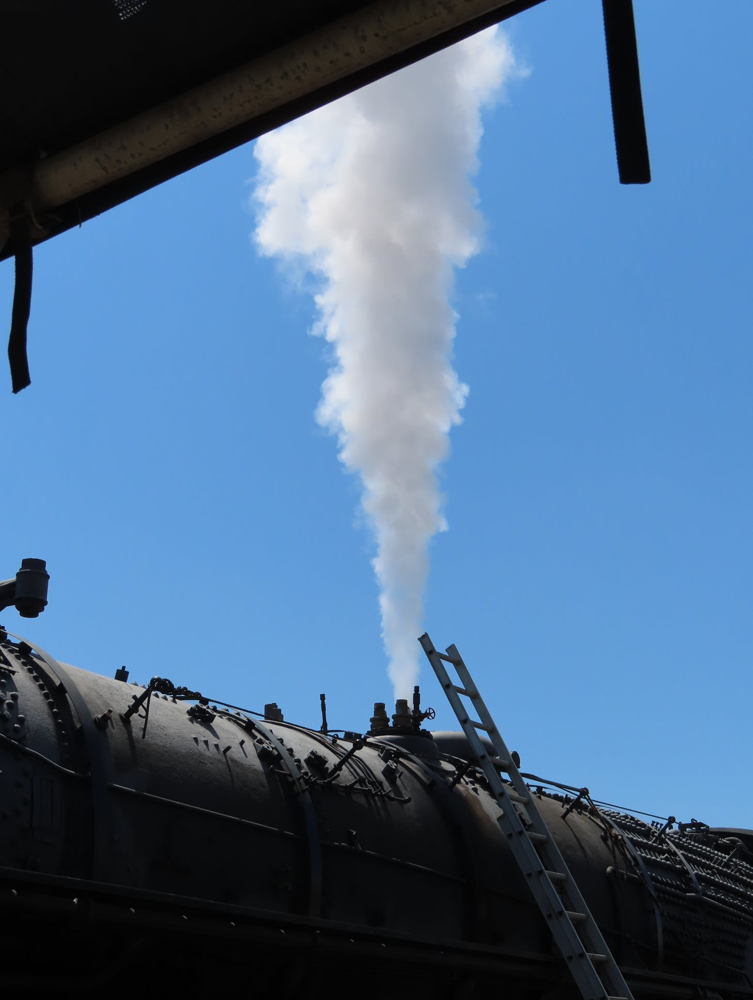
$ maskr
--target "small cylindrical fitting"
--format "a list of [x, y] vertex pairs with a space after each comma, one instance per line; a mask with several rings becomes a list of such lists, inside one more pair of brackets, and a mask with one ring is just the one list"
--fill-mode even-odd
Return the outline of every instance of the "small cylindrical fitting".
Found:
[[21, 617], [30, 618], [35, 618], [43, 611], [47, 603], [49, 576], [46, 570], [46, 564], [44, 560], [32, 558], [22, 559], [21, 567], [16, 574], [16, 580], [14, 604]]
[[283, 713], [276, 703], [267, 703], [264, 707], [264, 717], [265, 721], [273, 721], [280, 722], [284, 721]]
[[370, 718], [372, 732], [377, 731], [385, 730], [389, 728], [389, 718], [386, 712], [386, 708], [385, 703], [374, 703], [374, 715]]
[[397, 699], [395, 713], [393, 716], [393, 727], [398, 728], [410, 727], [412, 722], [412, 718], [407, 699]]

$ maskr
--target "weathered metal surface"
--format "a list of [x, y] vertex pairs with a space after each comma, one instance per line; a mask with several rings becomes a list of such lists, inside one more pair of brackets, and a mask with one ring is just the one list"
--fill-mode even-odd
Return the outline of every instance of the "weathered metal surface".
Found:
[[32, 203], [40, 211], [74, 200], [99, 187], [285, 105], [413, 47], [452, 28], [505, 5], [509, 0], [380, 0], [296, 41], [249, 63], [61, 153], [38, 162], [33, 170]]
[[[9, 222], [23, 218], [29, 239], [36, 244], [180, 173], [479, 30], [537, 4], [543, 0], [323, 0], [315, 6], [299, 0], [250, 8], [240, 0], [223, 0], [211, 6], [195, 0], [178, 5], [147, 0], [124, 22], [104, 2], [77, 6], [61, 14], [54, 4], [45, 18], [34, 17], [31, 7], [0, 0], [0, 32], [15, 39], [4, 77], [8, 85], [0, 95], [0, 114], [6, 127], [0, 158], [0, 260], [19, 249], [10, 237]], [[36, 69], [29, 75], [28, 64], [33, 51]]]
[[[58, 664], [9, 639], [1, 644], [0, 683], [0, 936], [16, 955], [38, 944], [41, 928], [54, 926], [58, 948], [69, 947], [65, 974], [72, 982], [110, 984], [122, 974], [122, 955], [147, 970], [152, 953], [175, 956], [175, 982], [194, 982], [184, 967], [208, 953], [241, 985], [252, 967], [255, 982], [294, 996], [295, 990], [347, 986], [348, 978], [360, 976], [359, 996], [381, 995], [389, 987], [410, 989], [412, 996], [453, 997], [504, 986], [510, 996], [567, 996], [567, 976], [552, 955], [547, 929], [507, 848], [483, 774], [464, 759], [457, 739], [387, 734], [353, 741], [212, 706], [197, 714], [187, 702], [152, 692], [145, 739], [145, 704], [127, 723], [120, 717], [144, 688]], [[743, 832], [661, 832], [629, 816], [593, 811], [585, 799], [568, 812], [565, 797], [534, 787], [535, 802], [637, 996], [693, 997], [702, 984], [726, 999], [753, 995], [745, 977], [753, 977], [753, 875]], [[26, 986], [42, 989], [51, 969], [48, 961], [17, 971]], [[98, 821], [97, 786], [105, 799], [103, 828]]]

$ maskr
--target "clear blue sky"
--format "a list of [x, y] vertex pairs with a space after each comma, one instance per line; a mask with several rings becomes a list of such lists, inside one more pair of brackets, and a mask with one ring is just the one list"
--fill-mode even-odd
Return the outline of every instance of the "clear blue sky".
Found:
[[[457, 642], [524, 769], [589, 788], [597, 798], [716, 825], [749, 826], [753, 636], [751, 242], [751, 134], [753, 3], [744, 1], [635, 0], [653, 180], [649, 187], [620, 187], [615, 164], [600, 10], [598, 0], [549, 1], [507, 23], [516, 51], [533, 71], [487, 119], [478, 185], [487, 227], [486, 246], [457, 280], [456, 369], [472, 389], [443, 474], [450, 531], [434, 540], [425, 625], [439, 647]], [[318, 726], [318, 695], [327, 691], [331, 725], [365, 730], [374, 701], [389, 698], [368, 532], [356, 524], [358, 487], [337, 462], [335, 442], [313, 420], [326, 365], [321, 340], [307, 336], [313, 309], [250, 244], [252, 149], [246, 146], [37, 249], [30, 354], [33, 385], [17, 397], [3, 393], [5, 545], [0, 576], [10, 576], [27, 554], [49, 560], [50, 608], [34, 623], [6, 610], [2, 622], [64, 660], [107, 675], [124, 663], [141, 682], [156, 673], [252, 709], [277, 700], [290, 720]], [[421, 686], [441, 728], [456, 728], [427, 664]], [[0, 266], [0, 302], [9, 324], [13, 265]]]

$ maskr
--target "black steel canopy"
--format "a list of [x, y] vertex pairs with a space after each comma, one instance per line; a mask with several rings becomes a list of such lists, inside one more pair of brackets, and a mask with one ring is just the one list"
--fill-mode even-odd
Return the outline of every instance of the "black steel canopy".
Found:
[[[276, 3], [255, 4], [236, 0], [47, 0], [0, 0], [0, 35], [10, 40], [0, 65], [0, 212], [30, 201], [38, 224], [31, 236], [35, 243], [85, 220], [145, 190], [335, 98], [535, 4], [542, 0], [408, 0], [365, 3], [354, 0], [280, 0]], [[252, 76], [257, 87], [266, 91], [255, 105], [218, 121], [212, 101], [227, 103]], [[120, 146], [130, 123], [149, 115], [140, 134], [130, 130], [135, 149], [126, 154], [127, 163], [104, 162], [101, 139], [114, 130], [113, 140]], [[102, 159], [97, 175], [79, 184], [50, 179], [55, 163], [79, 147], [78, 163], [69, 166], [79, 175], [91, 170], [91, 160]], [[155, 149], [152, 157], [145, 155], [143, 129], [173, 131], [178, 117], [185, 127], [176, 148]], [[229, 79], [227, 91], [206, 100], [205, 87], [234, 73], [241, 83]], [[274, 94], [275, 75], [291, 84], [284, 93]], [[0, 258], [13, 252], [6, 245]]]
[[[29, 383], [25, 362], [25, 333], [31, 299], [31, 247], [168, 179], [361, 86], [541, 2], [536, 0], [284, 0], [265, 4], [223, 0], [0, 0], [0, 36], [4, 41], [0, 73], [0, 260], [15, 255], [17, 279], [9, 352], [15, 392]], [[619, 170], [622, 183], [645, 183], [649, 178], [631, 0], [603, 0]]]

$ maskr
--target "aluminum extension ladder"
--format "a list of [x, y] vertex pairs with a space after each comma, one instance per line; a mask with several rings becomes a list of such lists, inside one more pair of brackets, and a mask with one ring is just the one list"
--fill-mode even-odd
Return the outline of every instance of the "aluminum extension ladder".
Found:
[[[451, 644], [443, 655], [435, 649], [428, 635], [424, 634], [419, 640], [469, 742], [472, 751], [485, 774], [491, 791], [502, 811], [497, 822], [510, 843], [513, 855], [526, 880], [584, 1000], [633, 1000], [632, 994], [555, 842], [548, 829], [457, 648]], [[495, 758], [488, 755], [477, 730], [484, 731], [494, 746]], [[442, 661], [453, 665], [461, 684], [453, 683]], [[478, 721], [471, 718], [460, 696], [467, 698], [476, 710]], [[502, 782], [499, 771], [507, 772], [512, 787]]]

